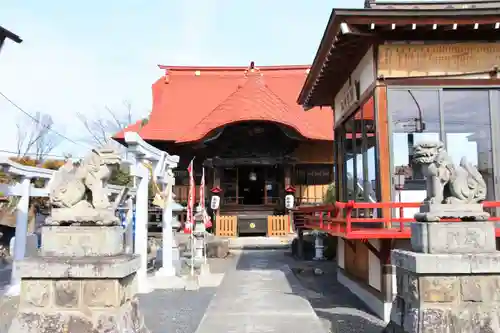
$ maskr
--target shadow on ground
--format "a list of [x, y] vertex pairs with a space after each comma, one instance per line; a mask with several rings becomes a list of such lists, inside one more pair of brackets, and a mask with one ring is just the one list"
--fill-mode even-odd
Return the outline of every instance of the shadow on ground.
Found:
[[[243, 251], [236, 266], [236, 270], [253, 270], [258, 269], [282, 271], [287, 278], [290, 289], [290, 294], [307, 299], [327, 330], [333, 333], [361, 332], [370, 333], [381, 333], [385, 326], [382, 320], [372, 314], [358, 297], [353, 294], [345, 287], [336, 280], [336, 266], [334, 262], [311, 262], [295, 260], [287, 251], [279, 250], [268, 250], [266, 251]], [[323, 272], [322, 276], [313, 274], [313, 268], [320, 268]]]
[[[147, 327], [153, 333], [175, 332], [176, 333], [194, 333], [203, 317], [218, 288], [201, 288], [196, 291], [174, 290], [156, 290], [150, 293], [139, 295], [139, 305]], [[234, 268], [238, 259], [237, 255], [231, 255], [223, 259], [208, 259], [210, 266], [211, 273], [219, 274], [224, 273], [229, 269]]]

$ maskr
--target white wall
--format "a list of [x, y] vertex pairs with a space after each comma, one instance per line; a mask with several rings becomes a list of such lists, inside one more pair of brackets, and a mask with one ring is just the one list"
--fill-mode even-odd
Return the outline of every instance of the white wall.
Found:
[[[403, 190], [399, 191], [394, 191], [394, 202], [407, 202], [412, 203], [419, 202], [423, 202], [427, 195], [427, 192], [424, 190]], [[415, 207], [416, 208], [403, 208], [403, 218], [413, 218], [415, 214], [419, 212], [419, 208]], [[399, 208], [394, 208], [393, 211], [394, 217], [399, 218], [400, 212]]]
[[337, 262], [338, 266], [342, 269], [345, 269], [345, 254], [344, 249], [345, 251], [344, 240], [340, 237], [338, 237], [337, 248]]
[[[368, 281], [369, 285], [379, 291], [381, 291], [381, 263], [377, 256], [372, 253], [372, 251], [368, 251]], [[380, 239], [369, 239], [370, 244], [374, 247], [380, 252]]]
[[[360, 62], [350, 76], [352, 85], [356, 81], [360, 81], [360, 95], [362, 95], [371, 85], [376, 79], [375, 74], [374, 52], [372, 46], [363, 57]], [[335, 115], [335, 119], [336, 123], [342, 117], [340, 104], [343, 99], [345, 94], [349, 87], [349, 78], [344, 84], [342, 88], [339, 92], [334, 99]]]

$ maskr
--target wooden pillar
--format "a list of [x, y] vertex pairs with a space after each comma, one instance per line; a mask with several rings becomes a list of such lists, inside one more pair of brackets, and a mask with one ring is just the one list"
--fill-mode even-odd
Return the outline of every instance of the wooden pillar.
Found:
[[335, 173], [336, 181], [335, 187], [336, 194], [335, 196], [337, 201], [346, 201], [347, 196], [344, 190], [344, 185], [345, 170], [344, 165], [345, 157], [345, 153], [342, 148], [343, 148], [343, 143], [345, 139], [343, 135], [336, 136], [337, 140], [333, 143], [336, 145], [336, 158], [334, 162], [336, 166], [336, 175]]
[[284, 164], [284, 181], [285, 189], [290, 186], [292, 185], [291, 178], [291, 165], [286, 164], [285, 166]]
[[[286, 195], [285, 190], [290, 186], [292, 186], [292, 165], [286, 164], [284, 166], [284, 187], [280, 194], [280, 197], [283, 202]], [[289, 214], [290, 222], [292, 217], [291, 214]]]
[[392, 239], [381, 239], [380, 248], [380, 252], [381, 276], [381, 289], [383, 300], [384, 302], [388, 303], [393, 301], [393, 296], [395, 293], [393, 281], [393, 277], [395, 274], [395, 266], [392, 265], [390, 257], [392, 248]]
[[[392, 184], [390, 149], [389, 144], [390, 140], [389, 135], [388, 118], [387, 87], [384, 85], [375, 87], [374, 99], [376, 126], [377, 152], [377, 163], [378, 167], [377, 170], [379, 179], [380, 195], [380, 202], [391, 202]], [[387, 218], [391, 217], [391, 208], [384, 208], [382, 211], [382, 217]], [[386, 223], [386, 227], [390, 227], [390, 223]]]
[[221, 183], [221, 178], [222, 174], [221, 169], [220, 167], [214, 167], [213, 170], [213, 187], [220, 187]]

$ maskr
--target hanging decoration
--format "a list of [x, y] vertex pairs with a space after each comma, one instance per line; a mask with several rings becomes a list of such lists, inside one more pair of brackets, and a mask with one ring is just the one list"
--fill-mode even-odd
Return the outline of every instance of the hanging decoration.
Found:
[[188, 170], [189, 176], [189, 189], [187, 209], [186, 224], [185, 222], [184, 233], [186, 233], [191, 234], [194, 221], [194, 210], [195, 194], [195, 190], [194, 171], [193, 164], [194, 158], [190, 163], [187, 170]]
[[199, 205], [201, 209], [201, 211], [203, 215], [203, 221], [205, 228], [206, 229], [211, 227], [212, 223], [211, 219], [206, 210], [205, 203], [205, 179], [204, 166], [202, 169], [202, 174], [200, 186], [200, 198]]

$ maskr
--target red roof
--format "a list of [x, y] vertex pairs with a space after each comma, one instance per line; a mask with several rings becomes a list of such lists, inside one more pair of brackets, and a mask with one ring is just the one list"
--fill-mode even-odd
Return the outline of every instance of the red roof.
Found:
[[[307, 139], [326, 140], [333, 140], [333, 112], [330, 108], [316, 109], [306, 112], [295, 102], [309, 70], [309, 66], [267, 66], [250, 70], [246, 67], [215, 67], [159, 66], [166, 70], [166, 74], [152, 85], [153, 95], [153, 106], [149, 122], [139, 131], [139, 122], [129, 127], [124, 131], [138, 131], [143, 139], [181, 142], [193, 142], [201, 139], [213, 130], [228, 124], [244, 121], [271, 121], [291, 127]], [[123, 138], [123, 132], [117, 134], [116, 138]]]

